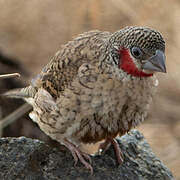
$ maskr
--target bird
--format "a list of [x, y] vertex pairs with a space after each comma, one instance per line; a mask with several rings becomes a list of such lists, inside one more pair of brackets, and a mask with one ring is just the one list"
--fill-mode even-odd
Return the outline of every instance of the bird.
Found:
[[147, 116], [149, 108], [158, 85], [158, 80], [156, 77], [156, 72], [161, 72], [166, 73], [165, 52], [165, 42], [160, 32], [148, 27], [134, 26], [127, 26], [115, 32], [110, 32], [95, 30], [82, 33], [64, 45], [59, 50], [46, 66], [42, 69], [40, 73], [33, 78], [29, 86], [19, 89], [10, 90], [3, 95], [10, 97], [22, 98], [30, 104], [33, 108], [29, 115], [31, 119], [39, 125], [40, 129], [53, 139], [68, 148], [72, 154], [75, 164], [79, 161], [88, 169], [93, 173], [93, 169], [90, 155], [81, 151], [79, 147], [81, 143], [88, 144], [104, 141], [99, 145], [99, 153], [105, 152], [112, 143], [119, 164], [123, 164], [123, 155], [119, 146], [116, 140], [116, 136], [121, 136], [128, 132], [142, 122]]

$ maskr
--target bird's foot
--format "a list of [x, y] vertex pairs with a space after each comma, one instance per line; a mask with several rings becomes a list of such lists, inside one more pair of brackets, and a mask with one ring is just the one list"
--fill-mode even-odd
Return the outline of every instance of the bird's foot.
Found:
[[[63, 143], [71, 152], [75, 162], [74, 166], [75, 165], [76, 166], [79, 159], [80, 161], [86, 168], [90, 170], [91, 174], [93, 174], [93, 169], [91, 165], [89, 164], [92, 162], [90, 157], [87, 153], [83, 152], [77, 147], [72, 143], [67, 140], [64, 140]], [[89, 163], [86, 161], [87, 159], [89, 162]]]
[[99, 154], [105, 153], [107, 151], [111, 144], [113, 145], [115, 152], [117, 160], [120, 165], [123, 163], [123, 154], [120, 148], [118, 143], [117, 143], [116, 139], [107, 139], [102, 143], [100, 145], [98, 151]]

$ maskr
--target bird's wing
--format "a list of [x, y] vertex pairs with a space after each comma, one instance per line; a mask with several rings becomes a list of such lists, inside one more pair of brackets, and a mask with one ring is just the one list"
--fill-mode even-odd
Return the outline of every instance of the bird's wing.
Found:
[[[97, 60], [100, 55], [100, 50], [106, 40], [110, 37], [111, 33], [98, 31], [91, 31], [81, 34], [65, 45], [61, 47], [61, 48], [50, 61], [35, 78], [32, 79], [30, 86], [24, 88], [18, 89], [14, 89], [6, 92], [2, 95], [9, 97], [23, 98], [34, 97], [38, 90], [38, 88], [42, 88], [46, 90], [56, 99], [60, 94], [76, 77], [79, 71], [79, 68], [83, 69], [84, 65], [82, 64], [90, 63], [94, 61], [92, 60]], [[82, 79], [81, 81], [83, 81], [83, 77]]]
[[84, 88], [92, 89], [94, 88], [94, 84], [97, 80], [97, 68], [89, 63], [85, 63], [83, 64], [79, 67], [78, 74], [78, 80], [81, 86], [86, 87]]
[[96, 59], [100, 56], [100, 50], [102, 47], [104, 43], [111, 34], [111, 33], [107, 32], [95, 31], [91, 31], [80, 35], [79, 36], [62, 47], [60, 51], [58, 51], [47, 66], [42, 70], [40, 74], [33, 79], [32, 82], [31, 86], [39, 88], [39, 87], [43, 87], [46, 90], [56, 99], [59, 95], [73, 80], [77, 76], [79, 69], [83, 64], [90, 63]]

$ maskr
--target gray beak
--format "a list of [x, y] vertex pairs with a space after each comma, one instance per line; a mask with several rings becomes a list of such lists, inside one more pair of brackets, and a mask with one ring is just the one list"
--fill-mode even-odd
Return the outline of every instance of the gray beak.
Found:
[[165, 57], [165, 56], [164, 52], [163, 52], [159, 50], [157, 50], [155, 55], [151, 57], [147, 60], [145, 64], [143, 64], [142, 68], [146, 70], [161, 72], [167, 73], [166, 72]]

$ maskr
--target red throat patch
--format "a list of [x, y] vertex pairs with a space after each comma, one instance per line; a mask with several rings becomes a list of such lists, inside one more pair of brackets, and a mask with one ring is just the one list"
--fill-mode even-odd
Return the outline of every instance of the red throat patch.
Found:
[[129, 56], [129, 52], [128, 49], [123, 48], [119, 50], [120, 54], [120, 63], [119, 67], [126, 72], [126, 73], [136, 77], [149, 77], [153, 75], [152, 73], [150, 74], [144, 72], [138, 69], [134, 63], [130, 55]]

